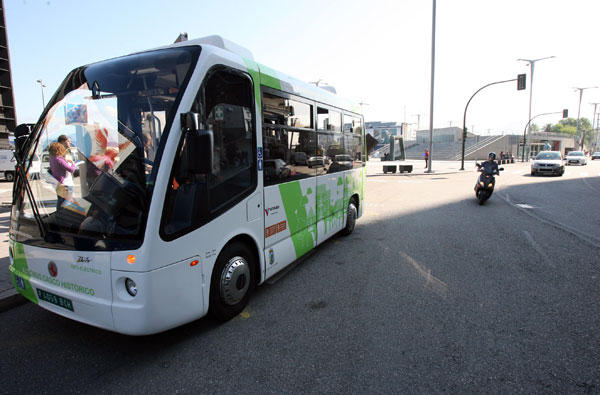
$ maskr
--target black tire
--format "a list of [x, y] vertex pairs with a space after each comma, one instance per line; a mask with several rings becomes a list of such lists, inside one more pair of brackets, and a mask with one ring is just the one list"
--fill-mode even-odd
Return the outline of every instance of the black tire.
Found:
[[246, 306], [248, 302], [255, 285], [255, 268], [254, 255], [246, 245], [238, 242], [234, 242], [226, 247], [219, 255], [214, 267], [211, 279], [210, 290], [209, 313], [216, 319], [223, 322], [227, 321], [241, 313]]
[[480, 189], [477, 194], [478, 202], [479, 205], [483, 205], [486, 199], [485, 198], [485, 191]]
[[14, 173], [12, 172], [5, 172], [5, 177], [8, 182], [12, 182], [14, 179]]
[[348, 204], [347, 212], [346, 225], [341, 231], [341, 234], [345, 236], [350, 235], [354, 230], [358, 213], [356, 201], [353, 197]]

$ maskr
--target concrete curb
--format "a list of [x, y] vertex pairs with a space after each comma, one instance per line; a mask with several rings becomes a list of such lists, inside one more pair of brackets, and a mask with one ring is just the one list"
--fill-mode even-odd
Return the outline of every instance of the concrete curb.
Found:
[[370, 177], [379, 177], [406, 176], [410, 177], [419, 176], [429, 176], [449, 174], [456, 174], [463, 173], [474, 172], [474, 170], [453, 170], [451, 171], [433, 171], [430, 173], [423, 173], [419, 172], [415, 173], [414, 172], [408, 173], [398, 173], [400, 172], [392, 173], [383, 173], [367, 174], [367, 178]]
[[0, 313], [4, 312], [27, 302], [27, 299], [20, 294], [15, 292], [7, 296], [0, 298]]

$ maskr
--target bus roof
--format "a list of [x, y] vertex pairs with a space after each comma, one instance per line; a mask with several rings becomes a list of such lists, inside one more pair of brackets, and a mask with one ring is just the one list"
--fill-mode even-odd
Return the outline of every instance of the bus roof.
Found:
[[239, 56], [238, 63], [247, 68], [250, 73], [260, 71], [260, 77], [261, 85], [312, 100], [348, 111], [360, 114], [360, 106], [356, 103], [350, 100], [338, 96], [325, 89], [316, 86], [300, 80], [255, 62], [251, 51], [229, 40], [223, 38], [217, 35], [214, 35], [205, 37], [176, 43], [160, 48], [196, 45], [202, 46], [204, 49], [217, 52], [224, 51]]

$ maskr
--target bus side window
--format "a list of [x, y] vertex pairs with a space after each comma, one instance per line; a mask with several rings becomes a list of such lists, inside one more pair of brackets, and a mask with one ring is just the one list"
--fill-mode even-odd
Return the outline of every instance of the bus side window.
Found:
[[190, 156], [197, 154], [186, 149], [185, 136], [183, 136], [175, 161], [164, 209], [162, 232], [170, 239], [191, 231], [207, 223], [248, 196], [255, 189], [257, 182], [256, 159], [255, 150], [256, 144], [253, 88], [251, 78], [243, 73], [219, 65], [208, 72], [192, 108], [193, 112], [201, 112], [204, 116], [202, 122], [206, 129], [212, 130], [214, 144], [212, 173], [206, 174], [193, 174], [187, 170]]

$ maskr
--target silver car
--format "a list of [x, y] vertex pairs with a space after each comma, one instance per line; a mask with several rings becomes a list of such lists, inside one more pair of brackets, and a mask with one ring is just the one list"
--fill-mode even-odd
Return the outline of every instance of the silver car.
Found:
[[548, 174], [562, 176], [565, 172], [560, 152], [556, 151], [543, 151], [538, 154], [534, 159], [531, 165], [531, 175], [534, 176], [540, 174]]
[[571, 151], [573, 152], [569, 152], [565, 158], [565, 164], [568, 165], [578, 164], [579, 165], [585, 165], [587, 164], [586, 159], [584, 152], [580, 151]]

